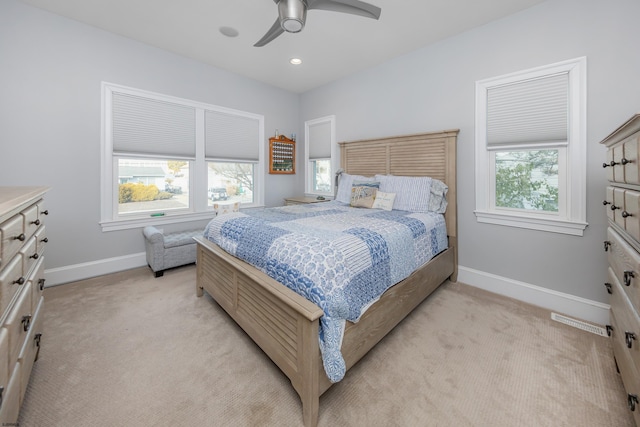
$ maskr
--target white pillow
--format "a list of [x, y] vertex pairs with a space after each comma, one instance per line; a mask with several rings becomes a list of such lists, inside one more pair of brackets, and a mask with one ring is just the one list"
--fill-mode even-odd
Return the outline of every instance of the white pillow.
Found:
[[[390, 193], [396, 193], [393, 209], [402, 210], [413, 212], [434, 212], [443, 213], [446, 208], [446, 202], [445, 195], [448, 188], [445, 184], [440, 181], [427, 177], [396, 176], [390, 175], [376, 175], [375, 180], [380, 181], [380, 191]], [[436, 195], [432, 203], [432, 189]], [[436, 185], [432, 185], [434, 181], [437, 181]]]
[[354, 181], [369, 182], [373, 182], [375, 178], [356, 175], [350, 175], [346, 173], [342, 173], [340, 176], [337, 193], [336, 194], [335, 200], [339, 201], [343, 203], [350, 204], [351, 198], [351, 193], [352, 185]]
[[374, 209], [382, 209], [387, 211], [391, 211], [393, 207], [394, 201], [396, 195], [393, 193], [386, 193], [381, 191], [377, 191], [372, 207]]

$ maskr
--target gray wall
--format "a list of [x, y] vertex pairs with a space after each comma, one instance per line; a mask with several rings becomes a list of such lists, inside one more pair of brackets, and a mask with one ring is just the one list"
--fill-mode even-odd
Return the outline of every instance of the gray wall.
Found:
[[[101, 80], [264, 115], [266, 137], [271, 136], [276, 129], [285, 134], [300, 133], [298, 111], [299, 95], [285, 91], [194, 61], [34, 8], [13, 0], [1, 0], [0, 8], [0, 185], [46, 185], [52, 187], [46, 198], [46, 204], [51, 213], [47, 221], [47, 231], [50, 241], [47, 251], [46, 269], [62, 267], [143, 252], [145, 251], [140, 229], [103, 233], [100, 226], [100, 166]], [[303, 174], [292, 176], [266, 175], [265, 202], [268, 206], [283, 205], [282, 198], [301, 194]]]
[[[518, 14], [451, 38], [303, 94], [301, 101], [301, 121], [335, 113], [338, 141], [460, 128], [458, 152], [459, 260], [461, 266], [595, 301], [606, 302], [607, 298], [602, 285], [606, 277], [607, 265], [602, 243], [606, 237], [606, 218], [602, 204], [606, 183], [602, 166], [605, 150], [598, 142], [640, 109], [640, 56], [638, 52], [640, 4], [637, 0], [552, 0]], [[474, 81], [582, 56], [587, 56], [588, 78], [588, 130], [587, 228], [583, 237], [571, 236], [477, 223], [475, 218], [474, 145]]]

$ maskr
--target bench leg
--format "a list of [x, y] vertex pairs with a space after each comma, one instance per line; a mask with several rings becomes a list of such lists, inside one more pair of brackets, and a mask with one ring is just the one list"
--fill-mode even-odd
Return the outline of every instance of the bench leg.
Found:
[[164, 273], [164, 271], [159, 271], [155, 272], [155, 278], [162, 277]]

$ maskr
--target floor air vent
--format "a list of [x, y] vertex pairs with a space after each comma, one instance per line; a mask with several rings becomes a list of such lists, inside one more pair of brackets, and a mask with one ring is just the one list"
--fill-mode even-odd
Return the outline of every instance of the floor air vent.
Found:
[[552, 320], [583, 330], [605, 337], [608, 336], [606, 331], [604, 328], [584, 322], [574, 319], [555, 313], [551, 313]]

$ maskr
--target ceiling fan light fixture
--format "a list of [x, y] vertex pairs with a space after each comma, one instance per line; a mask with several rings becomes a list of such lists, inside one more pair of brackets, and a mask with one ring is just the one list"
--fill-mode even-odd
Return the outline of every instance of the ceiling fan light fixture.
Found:
[[281, 0], [278, 4], [278, 8], [281, 28], [286, 32], [295, 33], [299, 32], [304, 28], [307, 8], [303, 0]]

